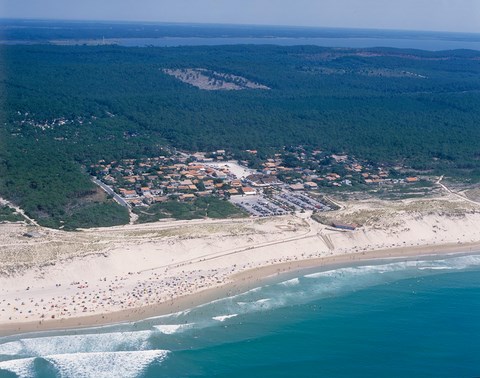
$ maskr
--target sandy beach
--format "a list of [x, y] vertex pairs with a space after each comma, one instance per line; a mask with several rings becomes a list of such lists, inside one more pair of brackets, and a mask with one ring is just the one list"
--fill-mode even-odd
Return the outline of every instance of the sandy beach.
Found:
[[[346, 203], [341, 210], [322, 214], [323, 223], [313, 221], [309, 213], [261, 219], [176, 221], [66, 232], [19, 224], [0, 224], [0, 335], [42, 330], [90, 326], [136, 320], [178, 311], [257, 286], [267, 277], [308, 268], [350, 264], [365, 260], [400, 258], [412, 259], [417, 256], [480, 252], [480, 206], [452, 195], [438, 198], [389, 202], [372, 200]], [[346, 232], [332, 229], [328, 223], [333, 220], [359, 223], [359, 229]], [[26, 232], [34, 233], [34, 237], [25, 236]]]

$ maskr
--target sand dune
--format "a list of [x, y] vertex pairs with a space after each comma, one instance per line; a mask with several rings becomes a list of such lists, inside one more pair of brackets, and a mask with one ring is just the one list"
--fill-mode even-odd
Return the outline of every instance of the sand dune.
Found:
[[[39, 329], [74, 327], [138, 319], [184, 308], [256, 285], [262, 277], [307, 267], [369, 259], [428, 254], [480, 251], [480, 206], [451, 196], [444, 198], [395, 202], [370, 201], [347, 203], [340, 212], [325, 213], [324, 224], [313, 221], [308, 214], [262, 219], [181, 221], [85, 230], [71, 233], [17, 224], [0, 224], [0, 335]], [[361, 227], [351, 232], [334, 231], [328, 224], [332, 219], [360, 223]], [[41, 236], [34, 238], [22, 236], [32, 229]]]

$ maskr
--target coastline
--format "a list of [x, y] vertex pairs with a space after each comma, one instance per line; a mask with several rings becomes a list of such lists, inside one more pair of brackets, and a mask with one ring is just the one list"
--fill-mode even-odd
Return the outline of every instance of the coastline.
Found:
[[31, 333], [66, 330], [71, 330], [95, 327], [109, 326], [117, 324], [133, 322], [180, 312], [217, 300], [242, 293], [255, 288], [261, 286], [274, 277], [278, 279], [288, 275], [296, 276], [307, 270], [323, 271], [332, 270], [371, 263], [376, 264], [384, 262], [405, 261], [412, 261], [424, 258], [432, 259], [447, 258], [469, 255], [480, 255], [480, 242], [461, 245], [457, 244], [449, 244], [437, 246], [424, 246], [416, 248], [399, 248], [388, 250], [374, 250], [361, 253], [355, 253], [336, 256], [302, 260], [259, 267], [233, 275], [230, 282], [194, 293], [179, 297], [171, 301], [125, 310], [108, 313], [65, 319], [49, 320], [42, 322], [25, 322], [10, 324], [0, 324], [0, 337], [4, 337]]
[[32, 226], [13, 224], [0, 226], [0, 337], [26, 333], [102, 326], [135, 321], [174, 313], [258, 287], [271, 280], [311, 269], [323, 270], [355, 265], [397, 260], [435, 259], [466, 254], [480, 254], [480, 212], [478, 206], [454, 196], [440, 198], [397, 202], [373, 201], [349, 203], [341, 210], [329, 215], [349, 222], [362, 224], [362, 228], [347, 232], [332, 229], [329, 225], [317, 223], [307, 214], [258, 219], [167, 222], [85, 230], [72, 233], [36, 227], [39, 237], [34, 239], [23, 236]]

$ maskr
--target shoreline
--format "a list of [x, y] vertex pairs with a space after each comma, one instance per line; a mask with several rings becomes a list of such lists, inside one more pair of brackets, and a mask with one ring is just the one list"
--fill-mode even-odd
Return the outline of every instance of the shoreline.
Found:
[[424, 245], [372, 250], [285, 262], [262, 266], [235, 273], [229, 276], [228, 282], [192, 293], [176, 297], [168, 301], [106, 313], [58, 319], [0, 324], [0, 338], [6, 338], [26, 334], [59, 331], [78, 330], [87, 328], [112, 326], [119, 324], [139, 321], [151, 318], [172, 314], [189, 309], [223, 298], [243, 293], [254, 288], [259, 287], [272, 279], [276, 279], [289, 275], [297, 275], [306, 270], [327, 270], [366, 264], [397, 261], [410, 261], [424, 258], [435, 259], [480, 254], [480, 241], [468, 243], [449, 243], [441, 245]]
[[[38, 238], [25, 238], [27, 226], [9, 224], [0, 226], [0, 337], [31, 332], [85, 328], [132, 322], [174, 313], [216, 300], [244, 292], [268, 282], [309, 269], [322, 270], [384, 261], [440, 258], [463, 254], [480, 254], [480, 207], [449, 193], [446, 197], [397, 201], [374, 200], [349, 202], [336, 212], [324, 213], [324, 223], [315, 222], [308, 213], [267, 218], [260, 218], [167, 222], [83, 230], [73, 233], [36, 227]], [[363, 225], [354, 231], [342, 232], [328, 226], [337, 220]]]

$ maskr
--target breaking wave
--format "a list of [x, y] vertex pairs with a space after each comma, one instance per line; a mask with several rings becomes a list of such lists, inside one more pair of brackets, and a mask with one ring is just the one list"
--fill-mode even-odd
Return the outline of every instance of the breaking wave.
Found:
[[15, 356], [39, 356], [59, 354], [78, 353], [107, 352], [112, 352], [126, 350], [145, 350], [150, 348], [148, 337], [153, 333], [150, 331], [138, 331], [136, 332], [118, 332], [95, 334], [66, 335], [34, 338], [23, 338], [16, 341], [0, 344], [0, 355]]
[[222, 322], [228, 319], [233, 318], [238, 316], [238, 314], [233, 314], [229, 315], [225, 315], [212, 317], [212, 319], [218, 321]]
[[120, 352], [86, 353], [66, 354], [48, 356], [44, 358], [53, 364], [62, 377], [85, 377], [107, 378], [120, 377], [125, 378], [136, 377], [148, 366], [154, 362], [158, 363], [164, 360], [169, 351], [161, 350], [152, 350], [150, 351]]
[[123, 378], [137, 377], [146, 367], [153, 363], [160, 363], [165, 359], [169, 352], [165, 350], [152, 350], [148, 351], [131, 351], [109, 352], [84, 353], [62, 354], [13, 360], [0, 362], [0, 371], [7, 371], [13, 373], [22, 378], [36, 377], [35, 366], [36, 362], [44, 362], [42, 370], [47, 370], [55, 373], [56, 376], [64, 377], [68, 378], [72, 377], [87, 378], [93, 377], [100, 378], [122, 377]]
[[188, 323], [184, 324], [173, 324], [157, 325], [153, 327], [156, 329], [161, 333], [171, 335], [169, 334], [173, 334], [185, 331], [185, 330], [193, 328], [195, 324], [191, 323]]
[[450, 257], [437, 260], [401, 261], [339, 268], [310, 274], [305, 274], [279, 282], [274, 282], [237, 295], [221, 299], [184, 311], [136, 322], [83, 330], [56, 332], [20, 336], [0, 339], [0, 377], [2, 371], [8, 371], [22, 377], [51, 376], [38, 374], [43, 368], [61, 377], [136, 377], [151, 364], [161, 364], [171, 350], [179, 346], [178, 341], [209, 334], [208, 328], [242, 323], [248, 314], [263, 312], [283, 307], [308, 303], [320, 299], [345, 295], [361, 289], [405, 279], [472, 269], [480, 267], [480, 255], [469, 255], [468, 256]]

